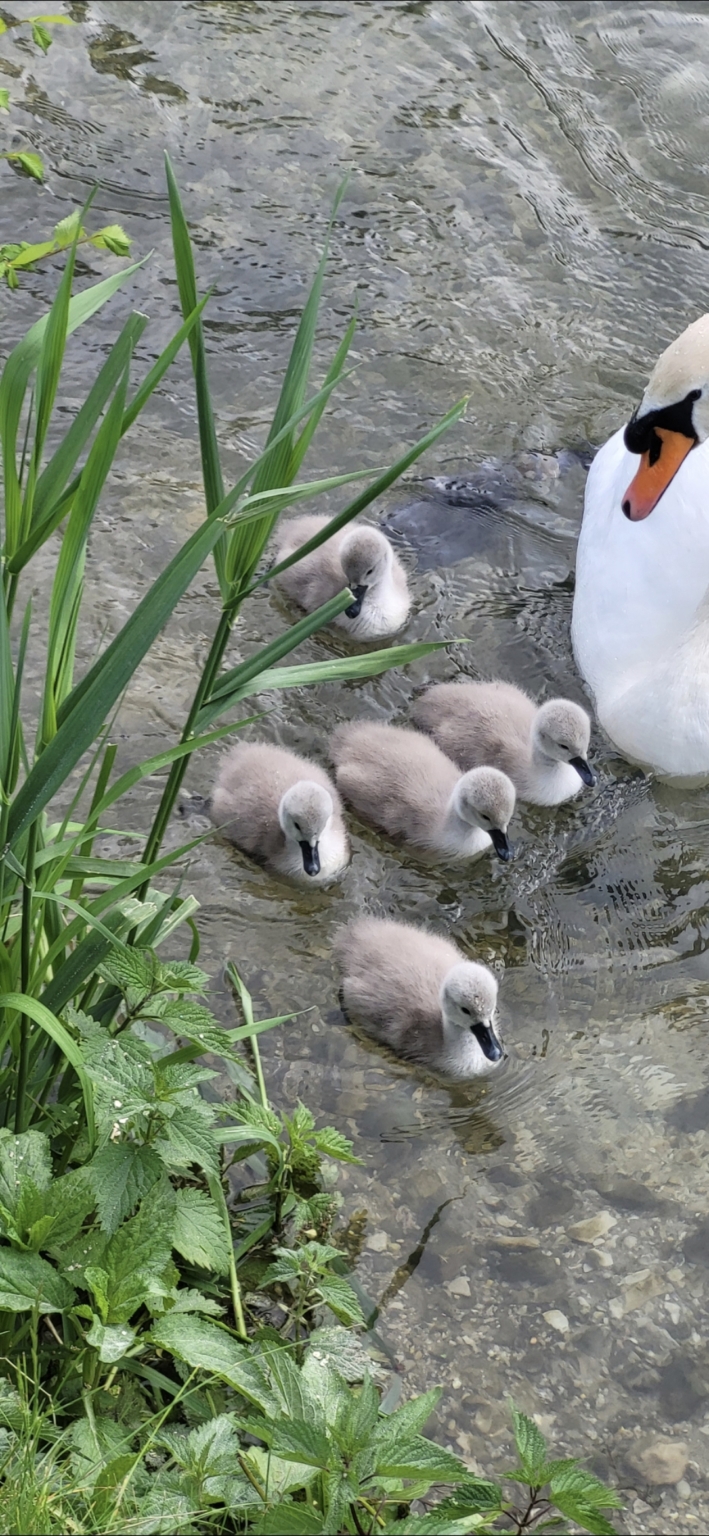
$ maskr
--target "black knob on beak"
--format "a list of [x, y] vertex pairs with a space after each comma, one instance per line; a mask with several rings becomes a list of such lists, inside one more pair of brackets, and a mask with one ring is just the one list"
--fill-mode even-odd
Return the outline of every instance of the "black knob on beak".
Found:
[[490, 837], [492, 841], [494, 849], [499, 858], [506, 862], [512, 859], [514, 851], [505, 833], [498, 828], [490, 829]]
[[591, 787], [595, 785], [595, 776], [587, 761], [579, 756], [568, 759], [570, 764], [576, 771], [585, 785]]
[[320, 861], [318, 843], [312, 845], [306, 840], [300, 842], [300, 846], [302, 854], [304, 871], [308, 876], [314, 876], [320, 873]]
[[367, 584], [361, 584], [352, 588], [353, 595], [355, 600], [349, 607], [344, 610], [346, 618], [354, 619], [359, 616], [364, 598], [368, 589]]

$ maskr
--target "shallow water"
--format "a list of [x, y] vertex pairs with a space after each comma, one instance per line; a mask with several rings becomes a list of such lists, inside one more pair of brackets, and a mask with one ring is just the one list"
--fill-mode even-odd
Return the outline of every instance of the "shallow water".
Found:
[[[38, 239], [101, 178], [96, 215], [125, 224], [146, 264], [96, 327], [73, 338], [62, 409], [72, 411], [131, 305], [151, 316], [138, 353], [142, 372], [177, 323], [161, 153], [170, 149], [193, 225], [202, 289], [214, 284], [206, 337], [227, 481], [263, 441], [301, 305], [321, 248], [333, 192], [345, 168], [354, 170], [332, 239], [317, 363], [328, 360], [357, 300], [356, 371], [339, 392], [311, 459], [312, 474], [385, 463], [465, 392], [469, 414], [420, 466], [424, 476], [473, 478], [478, 493], [466, 507], [411, 479], [379, 508], [410, 569], [416, 605], [410, 636], [466, 640], [432, 661], [373, 682], [263, 698], [265, 736], [323, 756], [333, 721], [360, 714], [403, 722], [414, 690], [429, 678], [499, 673], [536, 691], [584, 698], [568, 646], [574, 552], [581, 511], [584, 452], [628, 418], [655, 355], [708, 302], [709, 5], [589, 3], [136, 3], [68, 5], [77, 27], [59, 30], [47, 60], [6, 34], [0, 59], [15, 105], [10, 125], [51, 167], [45, 190], [4, 174], [15, 235]], [[381, 1312], [385, 1382], [400, 1377], [406, 1394], [441, 1381], [440, 1436], [488, 1473], [509, 1462], [506, 1395], [537, 1416], [558, 1454], [581, 1453], [628, 1492], [628, 1531], [706, 1530], [708, 1523], [709, 1352], [703, 1338], [709, 1250], [707, 1029], [709, 794], [658, 787], [619, 760], [597, 733], [598, 788], [556, 813], [525, 808], [516, 820], [517, 861], [461, 870], [415, 863], [355, 824], [353, 865], [336, 891], [297, 894], [214, 842], [203, 847], [190, 870], [207, 968], [235, 959], [263, 1014], [309, 1009], [262, 1043], [271, 1093], [286, 1107], [300, 1098], [353, 1137], [365, 1166], [340, 1174], [346, 1213], [368, 1213], [358, 1278], [377, 1301], [438, 1210], [419, 1265]], [[447, 1093], [381, 1057], [343, 1029], [330, 953], [333, 927], [360, 910], [427, 923], [502, 971], [501, 1013], [511, 1063], [493, 1084]], [[123, 448], [93, 533], [82, 659], [120, 626], [151, 579], [203, 514], [191, 379], [183, 358]], [[215, 623], [215, 578], [204, 572], [142, 671], [122, 711], [120, 754], [127, 764], [173, 739]], [[681, 1490], [645, 1487], [626, 1459], [641, 1431], [687, 1442], [690, 1461]], [[24, 331], [55, 286], [48, 268], [2, 299], [5, 346]], [[262, 588], [233, 638], [234, 658], [281, 630], [287, 611]], [[588, 1244], [570, 1238], [569, 1227], [603, 1211], [605, 1234]], [[217, 758], [208, 754], [191, 768], [191, 788], [206, 791]], [[159, 786], [148, 787], [125, 814], [145, 825]], [[117, 263], [93, 253], [80, 275], [102, 275]], [[298, 659], [325, 656], [338, 641], [305, 645]], [[229, 998], [217, 986], [214, 1006], [231, 1019]]]

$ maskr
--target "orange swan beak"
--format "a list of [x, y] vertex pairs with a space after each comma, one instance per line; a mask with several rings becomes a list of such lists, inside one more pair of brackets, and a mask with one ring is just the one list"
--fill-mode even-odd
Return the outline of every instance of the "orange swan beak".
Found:
[[650, 452], [642, 453], [639, 467], [623, 498], [622, 509], [626, 517], [633, 521], [643, 520], [652, 512], [678, 471], [683, 461], [695, 445], [695, 440], [680, 432], [657, 426], [653, 430], [661, 445], [660, 453], [652, 463]]

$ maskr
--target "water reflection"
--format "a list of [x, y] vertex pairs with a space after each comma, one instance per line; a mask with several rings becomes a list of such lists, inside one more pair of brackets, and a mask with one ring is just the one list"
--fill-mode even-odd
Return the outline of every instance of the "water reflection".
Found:
[[[60, 29], [47, 60], [37, 62], [11, 33], [2, 57], [24, 102], [23, 131], [52, 168], [45, 191], [13, 181], [14, 217], [25, 239], [40, 238], [98, 176], [100, 221], [124, 220], [140, 254], [155, 250], [100, 332], [75, 335], [62, 408], [73, 409], [130, 306], [150, 313], [140, 364], [145, 367], [174, 329], [177, 303], [169, 249], [161, 152], [168, 146], [187, 198], [204, 288], [213, 283], [207, 341], [227, 481], [262, 442], [340, 173], [355, 168], [334, 234], [317, 365], [321, 376], [358, 298], [357, 369], [337, 398], [312, 462], [312, 473], [383, 463], [465, 391], [469, 417], [380, 512], [411, 570], [416, 605], [410, 635], [466, 641], [408, 671], [368, 682], [262, 698], [264, 736], [326, 759], [332, 722], [359, 714], [405, 722], [413, 693], [431, 679], [501, 674], [534, 691], [583, 697], [568, 645], [574, 557], [586, 452], [628, 417], [655, 356], [706, 304], [709, 144], [709, 14], [706, 5], [465, 0], [458, 4], [190, 3], [169, 7], [109, 1], [69, 6], [80, 26]], [[359, 827], [351, 870], [333, 893], [294, 893], [215, 841], [196, 851], [188, 882], [200, 898], [203, 956], [216, 977], [225, 957], [237, 961], [263, 1014], [304, 1010], [281, 1032], [263, 1037], [269, 1086], [286, 1107], [300, 1098], [354, 1137], [365, 1167], [341, 1170], [345, 1218], [363, 1209], [358, 1277], [372, 1299], [387, 1298], [377, 1325], [408, 1392], [445, 1381], [440, 1435], [486, 1472], [509, 1462], [506, 1395], [539, 1416], [561, 1454], [585, 1453], [631, 1488], [630, 1530], [706, 1529], [707, 1352], [702, 1342], [708, 1262], [706, 1073], [709, 797], [660, 787], [619, 761], [596, 732], [597, 789], [550, 814], [524, 807], [515, 821], [516, 863], [469, 872], [418, 863]], [[478, 1097], [431, 1085], [375, 1054], [340, 1023], [330, 951], [333, 928], [362, 910], [431, 925], [501, 972], [502, 1023], [512, 1056], [507, 1073]], [[91, 602], [79, 646], [85, 663], [202, 516], [192, 386], [184, 357], [123, 449], [90, 549]], [[214, 628], [214, 577], [204, 573], [139, 676], [122, 713], [122, 766], [171, 740]], [[639, 1428], [688, 1442], [693, 1502], [638, 1480], [629, 1459]], [[286, 611], [264, 587], [233, 635], [233, 660], [281, 630]], [[49, 269], [4, 300], [8, 345], [55, 288]], [[143, 787], [126, 810], [132, 825], [146, 825], [158, 787]], [[192, 769], [191, 786], [204, 793], [217, 760], [208, 755]], [[301, 661], [338, 649], [331, 635], [303, 646]], [[215, 1008], [231, 1022], [230, 997], [215, 984]], [[82, 274], [103, 275], [107, 260], [88, 254]]]

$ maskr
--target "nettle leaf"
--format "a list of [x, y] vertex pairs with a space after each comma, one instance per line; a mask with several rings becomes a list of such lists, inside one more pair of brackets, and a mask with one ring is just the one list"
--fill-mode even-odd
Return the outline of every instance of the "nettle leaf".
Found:
[[342, 1322], [350, 1326], [365, 1326], [365, 1321], [361, 1306], [350, 1284], [342, 1277], [334, 1275], [320, 1276], [316, 1283], [316, 1287], [323, 1301]]
[[134, 948], [116, 948], [108, 956], [101, 960], [99, 970], [104, 978], [118, 987], [124, 995], [129, 1012], [134, 1013], [152, 994], [163, 989], [160, 977], [162, 968], [156, 955], [151, 951]]
[[313, 1361], [314, 1365], [325, 1364], [334, 1368], [347, 1383], [361, 1381], [372, 1363], [370, 1357], [359, 1338], [344, 1327], [336, 1325], [322, 1327], [313, 1331], [309, 1337], [306, 1359]]
[[171, 1297], [167, 1298], [163, 1311], [165, 1315], [172, 1315], [178, 1313], [198, 1313], [218, 1317], [223, 1314], [224, 1308], [216, 1299], [205, 1296], [195, 1289], [181, 1288], [174, 1291]]
[[52, 1171], [49, 1139], [45, 1134], [33, 1130], [14, 1136], [5, 1133], [0, 1140], [0, 1201], [9, 1211], [14, 1212], [24, 1181], [29, 1179], [37, 1190], [45, 1190], [51, 1181]]
[[132, 242], [120, 225], [115, 224], [104, 227], [91, 236], [91, 243], [98, 248], [105, 248], [118, 256], [128, 256]]
[[248, 1346], [236, 1340], [229, 1332], [201, 1318], [191, 1315], [177, 1315], [170, 1313], [154, 1323], [151, 1336], [154, 1343], [184, 1361], [193, 1368], [198, 1367], [223, 1379], [267, 1415], [272, 1416], [278, 1412], [278, 1401], [263, 1372]]
[[215, 1078], [218, 1074], [212, 1069], [189, 1062], [171, 1062], [159, 1059], [154, 1064], [156, 1093], [159, 1100], [167, 1100], [186, 1094], [202, 1082]]
[[286, 1528], [290, 1536], [320, 1536], [326, 1529], [324, 1515], [307, 1504], [285, 1500], [277, 1506], [268, 1510], [254, 1528], [255, 1536], [282, 1536]]
[[93, 1325], [86, 1336], [87, 1343], [98, 1350], [100, 1359], [103, 1363], [112, 1364], [123, 1357], [135, 1342], [136, 1330], [124, 1324], [120, 1325], [105, 1326], [98, 1318], [94, 1317]]
[[219, 1212], [210, 1196], [199, 1190], [190, 1187], [176, 1190], [175, 1223], [173, 1237], [173, 1246], [189, 1263], [196, 1264], [224, 1275], [229, 1272], [230, 1256], [224, 1225]]
[[337, 1160], [353, 1164], [361, 1164], [361, 1160], [352, 1153], [352, 1142], [332, 1127], [326, 1127], [314, 1133], [313, 1140], [314, 1146], [321, 1155], [326, 1155]]
[[293, 1419], [277, 1418], [272, 1426], [272, 1449], [283, 1460], [296, 1462], [323, 1470], [339, 1465], [340, 1459], [338, 1453], [325, 1432], [304, 1419]]
[[[457, 1518], [442, 1512], [444, 1504], [440, 1504], [430, 1514], [423, 1516], [411, 1516], [387, 1526], [387, 1530], [399, 1536], [463, 1536], [480, 1531], [489, 1532], [490, 1527], [486, 1516], [471, 1512]], [[542, 1530], [544, 1526], [534, 1526], [535, 1531]]]
[[174, 1287], [164, 1279], [172, 1270], [171, 1259], [175, 1212], [175, 1194], [168, 1180], [163, 1177], [155, 1184], [142, 1201], [137, 1214], [122, 1225], [110, 1240], [105, 1251], [104, 1264], [108, 1277], [108, 1315], [104, 1321], [114, 1323], [127, 1323], [134, 1311], [152, 1295], [169, 1294]]
[[161, 984], [169, 990], [183, 991], [203, 994], [207, 991], [210, 981], [209, 975], [200, 968], [187, 961], [175, 960], [160, 963]]
[[[83, 1045], [85, 1070], [97, 1093], [97, 1117], [109, 1124], [126, 1121], [151, 1109], [154, 1100], [154, 1081], [149, 1052], [143, 1043], [130, 1036], [124, 1036], [121, 1042], [102, 1033], [91, 1037]], [[141, 1059], [137, 1046], [147, 1055], [148, 1060]]]
[[96, 1208], [91, 1181], [86, 1168], [74, 1169], [53, 1181], [44, 1193], [45, 1212], [52, 1216], [51, 1241], [47, 1246], [53, 1251], [70, 1243], [80, 1232], [86, 1217]]
[[323, 1427], [335, 1422], [349, 1396], [348, 1384], [331, 1363], [317, 1352], [308, 1349], [301, 1371], [301, 1387], [307, 1394], [308, 1412], [306, 1416], [310, 1421]]
[[417, 1435], [407, 1439], [401, 1439], [377, 1450], [376, 1473], [381, 1476], [411, 1478], [423, 1473], [433, 1481], [458, 1482], [465, 1474], [465, 1467], [459, 1459], [431, 1441]]
[[42, 160], [38, 154], [26, 151], [17, 151], [8, 153], [3, 157], [16, 164], [24, 173], [41, 182], [44, 177], [44, 168]]
[[376, 1432], [376, 1445], [383, 1451], [398, 1441], [419, 1434], [438, 1405], [442, 1395], [442, 1388], [434, 1388], [404, 1404], [381, 1420]]
[[218, 1022], [207, 1008], [189, 999], [169, 999], [158, 995], [149, 1008], [143, 1010], [143, 1016], [158, 1020], [171, 1029], [176, 1036], [182, 1037], [199, 1046], [204, 1051], [210, 1051], [226, 1057], [234, 1054], [226, 1031]]
[[379, 1395], [368, 1373], [364, 1379], [361, 1389], [357, 1392], [350, 1390], [344, 1399], [333, 1430], [333, 1435], [349, 1462], [358, 1453], [370, 1445], [372, 1431], [379, 1417]]
[[165, 1163], [172, 1167], [188, 1167], [194, 1164], [216, 1174], [219, 1169], [219, 1144], [215, 1135], [215, 1108], [196, 1097], [191, 1104], [177, 1107], [173, 1115], [163, 1126], [163, 1133], [154, 1145]]
[[6, 1247], [0, 1247], [0, 1310], [18, 1312], [38, 1310], [41, 1314], [68, 1311], [74, 1303], [74, 1290], [67, 1280], [56, 1271], [52, 1265], [35, 1253], [18, 1253]]
[[521, 1467], [526, 1481], [532, 1486], [540, 1486], [543, 1480], [542, 1475], [547, 1459], [547, 1446], [544, 1438], [534, 1421], [522, 1412], [513, 1407], [511, 1411], [515, 1441]]
[[567, 1517], [593, 1536], [618, 1536], [614, 1527], [598, 1508], [588, 1505], [568, 1494], [553, 1499], [554, 1505]]
[[162, 1173], [163, 1166], [160, 1159], [151, 1147], [130, 1142], [109, 1142], [96, 1153], [87, 1170], [93, 1190], [101, 1226], [110, 1235], [115, 1233], [124, 1219], [132, 1214], [141, 1198], [148, 1193]]
[[51, 46], [52, 42], [51, 36], [47, 29], [38, 20], [31, 20], [31, 28], [33, 40], [45, 55]]
[[456, 1487], [454, 1492], [436, 1506], [436, 1515], [449, 1515], [453, 1518], [457, 1518], [467, 1512], [481, 1513], [499, 1510], [502, 1506], [503, 1496], [501, 1487], [495, 1483], [482, 1479], [467, 1477]]
[[[281, 1500], [284, 1495], [299, 1489], [308, 1487], [319, 1475], [317, 1467], [282, 1459], [270, 1450], [264, 1450], [259, 1447], [249, 1446], [246, 1455], [251, 1470], [256, 1472], [258, 1479], [268, 1490], [269, 1501]], [[281, 1530], [287, 1529], [290, 1536], [291, 1527], [290, 1523], [286, 1526], [282, 1526]]]
[[551, 1494], [556, 1502], [559, 1494], [570, 1494], [576, 1497], [587, 1506], [601, 1508], [623, 1508], [623, 1501], [615, 1491], [609, 1488], [595, 1476], [576, 1464], [567, 1462], [566, 1467], [551, 1478]]

